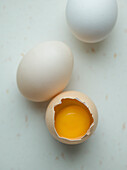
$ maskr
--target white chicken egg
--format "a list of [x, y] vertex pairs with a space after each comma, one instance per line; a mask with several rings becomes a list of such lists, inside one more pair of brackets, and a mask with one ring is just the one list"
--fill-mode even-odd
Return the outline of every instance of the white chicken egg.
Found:
[[116, 22], [117, 18], [117, 10], [118, 12], [117, 1], [115, 0], [68, 0], [67, 6], [66, 9], [66, 15], [67, 21], [71, 29], [73, 34], [80, 40], [84, 42], [93, 43], [98, 42], [106, 38], [113, 28]]
[[61, 92], [67, 85], [70, 79], [72, 73], [73, 63], [73, 57], [72, 53], [70, 49], [67, 45], [62, 42], [56, 41], [48, 41], [50, 42], [45, 42], [38, 45], [29, 51], [22, 59], [19, 65], [17, 72], [17, 81], [18, 87], [21, 93], [28, 99], [32, 101], [40, 102], [42, 101], [46, 101], [50, 99], [54, 96]]

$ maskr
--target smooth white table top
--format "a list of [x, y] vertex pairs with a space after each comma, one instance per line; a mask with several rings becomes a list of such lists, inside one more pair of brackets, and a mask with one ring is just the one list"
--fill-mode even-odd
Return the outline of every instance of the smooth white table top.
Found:
[[[72, 35], [66, 23], [65, 14], [66, 0], [4, 0], [0, 2], [0, 170], [94, 170], [127, 170], [127, 0], [118, 0], [119, 8], [119, 15], [117, 23], [111, 35], [103, 42], [96, 44], [86, 44], [79, 41]], [[75, 60], [74, 68], [72, 78], [69, 85], [65, 90], [77, 90], [86, 93], [95, 103], [98, 109], [99, 115], [99, 123], [96, 131], [87, 142], [76, 146], [68, 146], [60, 143], [54, 140], [49, 133], [45, 124], [45, 112], [48, 102], [44, 103], [33, 103], [26, 100], [18, 91], [16, 83], [16, 72], [18, 64], [24, 54], [36, 44], [48, 40], [61, 40], [69, 45], [73, 52]]]

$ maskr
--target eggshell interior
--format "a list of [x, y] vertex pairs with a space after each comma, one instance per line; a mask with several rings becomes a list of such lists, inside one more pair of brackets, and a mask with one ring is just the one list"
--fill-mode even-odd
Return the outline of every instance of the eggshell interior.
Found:
[[[90, 112], [86, 105], [84, 104], [86, 103], [81, 103], [83, 102], [78, 99], [79, 98], [74, 99], [70, 98], [72, 99], [69, 98], [65, 98], [67, 99], [61, 99], [61, 103], [55, 106], [54, 109], [55, 112], [54, 117], [54, 129], [55, 127], [55, 114], [59, 112], [61, 111], [59, 110], [63, 110], [62, 109], [71, 105], [76, 105], [81, 107], [82, 108], [87, 109], [88, 112], [90, 117], [91, 117], [90, 127], [89, 128], [84, 136], [87, 135], [89, 135], [90, 131], [90, 129], [93, 125], [94, 127], [94, 121], [93, 116]], [[56, 132], [59, 137], [60, 137], [59, 134], [58, 135], [56, 128], [55, 130]], [[80, 137], [81, 138], [77, 137], [77, 140], [80, 139], [82, 138]], [[66, 139], [65, 137], [64, 139]]]

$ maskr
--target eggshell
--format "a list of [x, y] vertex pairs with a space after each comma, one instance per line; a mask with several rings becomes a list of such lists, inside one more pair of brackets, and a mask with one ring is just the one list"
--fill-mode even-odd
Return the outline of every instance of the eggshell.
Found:
[[113, 28], [116, 22], [117, 18], [118, 9], [116, 0], [68, 0], [67, 6], [66, 9], [66, 13], [67, 21], [71, 29], [73, 34], [80, 40], [84, 42], [93, 43], [98, 42], [106, 38]]
[[50, 99], [54, 96], [61, 92], [67, 85], [70, 79], [72, 73], [73, 65], [73, 57], [72, 53], [70, 49], [67, 45], [62, 42], [56, 41], [48, 41], [50, 42], [46, 42], [39, 44], [28, 52], [22, 59], [19, 65], [17, 72], [17, 81], [18, 87], [20, 91], [27, 99], [38, 102], [46, 101]]
[[[87, 140], [95, 130], [98, 122], [98, 113], [96, 107], [89, 97], [88, 97], [84, 94], [80, 92], [74, 91], [66, 91], [56, 96], [50, 103], [46, 111], [46, 123], [49, 130], [49, 131], [54, 138], [59, 141], [66, 144], [78, 144], [83, 142]], [[61, 138], [57, 133], [55, 129], [55, 120], [54, 122], [55, 114], [54, 107], [61, 103], [61, 100], [67, 98], [72, 99], [76, 99], [85, 105], [89, 110], [92, 115], [94, 121], [90, 127], [90, 128], [87, 132], [85, 136], [80, 139], [72, 140], [67, 139], [65, 138]]]

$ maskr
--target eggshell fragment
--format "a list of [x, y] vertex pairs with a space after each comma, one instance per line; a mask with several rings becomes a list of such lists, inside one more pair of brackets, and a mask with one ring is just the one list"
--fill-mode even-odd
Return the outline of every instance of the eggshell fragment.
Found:
[[46, 42], [39, 44], [29, 51], [22, 59], [19, 65], [17, 72], [17, 84], [20, 91], [26, 98], [33, 101], [38, 102], [46, 101], [50, 99], [54, 96], [61, 92], [67, 85], [70, 79], [72, 73], [73, 65], [73, 55], [70, 49], [67, 45], [62, 42], [56, 41], [48, 41], [50, 42]]
[[[98, 121], [98, 113], [95, 105], [91, 100], [91, 99], [84, 94], [80, 92], [74, 91], [66, 91], [56, 96], [50, 103], [46, 111], [46, 123], [49, 130], [49, 131], [54, 138], [59, 141], [66, 144], [77, 144], [81, 143], [85, 141], [92, 135], [96, 128]], [[62, 100], [66, 100], [64, 99], [75, 99], [80, 102], [84, 104], [89, 110], [92, 115], [94, 121], [93, 122], [86, 134], [82, 138], [73, 140], [68, 139], [60, 137], [57, 133], [55, 127], [55, 107], [61, 104], [62, 104]]]

